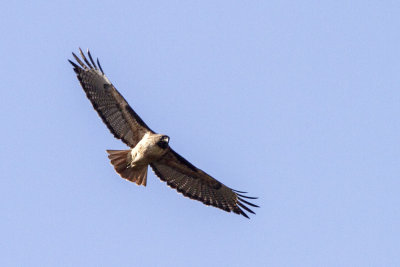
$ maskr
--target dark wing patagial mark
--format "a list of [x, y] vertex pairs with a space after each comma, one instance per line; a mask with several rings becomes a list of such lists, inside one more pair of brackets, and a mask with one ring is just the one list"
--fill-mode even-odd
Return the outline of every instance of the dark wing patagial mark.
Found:
[[192, 171], [197, 172], [198, 170], [198, 168], [196, 167], [188, 161], [183, 157], [177, 153], [173, 150], [172, 149], [170, 150], [174, 157], [175, 158], [182, 164], [191, 169]]
[[255, 214], [248, 206], [255, 207], [259, 207], [256, 205], [251, 203], [244, 199], [257, 199], [254, 197], [243, 196], [244, 192], [234, 190], [226, 186], [201, 170], [197, 168], [181, 156], [171, 149], [161, 158], [161, 159], [150, 164], [154, 172], [161, 180], [166, 182], [170, 187], [175, 189], [185, 196], [202, 202], [207, 205], [211, 205], [215, 207], [219, 208], [228, 212], [232, 212], [243, 215], [244, 217], [249, 218], [247, 214], [243, 210]]
[[145, 133], [149, 132], [153, 132], [130, 106], [120, 93], [116, 89], [104, 74], [103, 70], [98, 59], [97, 60], [97, 67], [89, 51], [88, 52], [90, 63], [80, 48], [79, 51], [83, 61], [73, 53], [72, 54], [78, 64], [75, 63], [69, 60], [86, 95], [101, 118], [111, 132], [116, 138], [120, 139], [126, 144], [131, 147], [133, 147], [141, 140]]

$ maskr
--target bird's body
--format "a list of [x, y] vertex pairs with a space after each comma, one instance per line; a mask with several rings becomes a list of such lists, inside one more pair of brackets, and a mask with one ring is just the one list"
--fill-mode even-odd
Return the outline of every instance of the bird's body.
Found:
[[167, 136], [159, 134], [154, 134], [150, 133], [146, 133], [136, 146], [130, 150], [131, 158], [131, 162], [129, 163], [129, 167], [141, 166], [142, 165], [147, 165], [157, 160], [167, 152], [169, 139]]
[[156, 134], [148, 132], [143, 137], [137, 144], [136, 146], [128, 150], [107, 150], [110, 159], [116, 171], [121, 177], [137, 184], [146, 186], [147, 180], [147, 171], [148, 165], [159, 160], [169, 149], [168, 143], [169, 141], [169, 137], [160, 134]]
[[233, 212], [248, 217], [242, 209], [254, 214], [246, 205], [258, 207], [243, 198], [256, 199], [243, 195], [245, 192], [234, 190], [226, 186], [193, 165], [173, 150], [169, 145], [169, 137], [152, 131], [130, 106], [105, 75], [97, 59], [97, 66], [88, 50], [90, 62], [80, 49], [80, 53], [84, 63], [73, 53], [74, 57], [80, 66], [69, 60], [73, 66], [81, 85], [96, 111], [114, 136], [122, 141], [131, 148], [127, 150], [107, 150], [109, 158], [117, 173], [123, 178], [140, 185], [147, 185], [147, 171], [149, 164], [156, 175], [170, 186], [187, 197], [198, 200], [207, 205], [211, 205], [229, 212]]

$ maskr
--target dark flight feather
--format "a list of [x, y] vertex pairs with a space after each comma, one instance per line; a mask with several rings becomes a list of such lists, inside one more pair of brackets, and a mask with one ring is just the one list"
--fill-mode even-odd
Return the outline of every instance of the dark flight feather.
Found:
[[231, 189], [201, 170], [197, 168], [177, 153], [171, 149], [161, 159], [150, 164], [156, 175], [169, 186], [185, 196], [202, 202], [207, 205], [210, 205], [219, 208], [228, 212], [232, 212], [243, 215], [244, 217], [249, 218], [243, 210], [255, 214], [252, 210], [246, 206], [258, 207], [258, 206], [243, 199], [239, 196], [255, 199], [256, 198], [240, 195], [240, 196]]
[[[153, 132], [133, 110], [122, 96], [111, 83], [101, 70], [101, 72], [93, 67], [80, 49], [80, 51], [83, 61], [79, 59], [80, 58], [73, 53], [71, 53], [80, 66], [69, 60], [73, 67], [79, 81], [88, 98], [99, 115], [108, 128], [115, 137], [122, 140], [124, 143], [133, 148], [142, 138], [146, 132]], [[90, 55], [89, 58], [93, 61]]]

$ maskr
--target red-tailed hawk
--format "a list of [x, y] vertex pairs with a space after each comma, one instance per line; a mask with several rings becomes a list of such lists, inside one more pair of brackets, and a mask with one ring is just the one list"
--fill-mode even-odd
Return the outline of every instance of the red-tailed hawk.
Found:
[[157, 134], [149, 128], [111, 83], [104, 73], [98, 59], [96, 64], [88, 50], [89, 61], [79, 48], [82, 60], [72, 53], [79, 65], [69, 60], [86, 95], [101, 118], [116, 139], [120, 139], [129, 146], [130, 150], [107, 150], [109, 158], [116, 171], [121, 177], [137, 184], [146, 186], [148, 164], [160, 179], [185, 196], [202, 202], [207, 205], [211, 205], [226, 211], [237, 213], [249, 218], [243, 210], [255, 214], [248, 206], [259, 207], [245, 200], [257, 198], [242, 195], [246, 193], [229, 188], [206, 173], [193, 165], [173, 150], [169, 145], [169, 139], [168, 135]]

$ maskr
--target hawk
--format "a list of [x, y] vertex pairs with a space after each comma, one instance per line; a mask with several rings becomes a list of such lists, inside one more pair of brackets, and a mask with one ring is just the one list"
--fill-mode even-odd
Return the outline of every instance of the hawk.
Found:
[[69, 60], [86, 95], [101, 118], [115, 138], [122, 140], [131, 149], [125, 150], [107, 150], [108, 156], [116, 172], [123, 178], [139, 185], [146, 186], [148, 165], [150, 165], [155, 174], [169, 186], [185, 196], [202, 202], [206, 205], [210, 205], [226, 211], [242, 215], [249, 218], [245, 211], [255, 214], [248, 206], [259, 207], [244, 199], [257, 199], [253, 197], [245, 196], [246, 192], [234, 190], [226, 186], [192, 164], [172, 149], [169, 145], [170, 138], [166, 135], [154, 133], [130, 106], [105, 75], [98, 59], [96, 64], [88, 49], [87, 54], [90, 62], [80, 48], [79, 50], [82, 60], [72, 52], [77, 64]]

